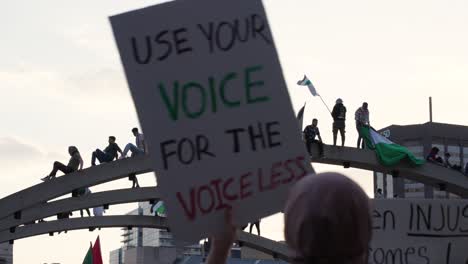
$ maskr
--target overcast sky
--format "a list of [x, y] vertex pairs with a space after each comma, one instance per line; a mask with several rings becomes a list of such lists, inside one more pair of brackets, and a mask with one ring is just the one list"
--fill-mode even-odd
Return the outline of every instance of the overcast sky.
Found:
[[[320, 100], [309, 95], [307, 89], [296, 86], [297, 81], [306, 72], [331, 108], [336, 98], [341, 97], [348, 109], [348, 145], [355, 145], [356, 136], [353, 119], [355, 109], [364, 101], [369, 102], [372, 126], [379, 128], [393, 124], [423, 123], [428, 121], [427, 96], [434, 96], [434, 121], [467, 125], [466, 110], [468, 79], [468, 3], [464, 0], [395, 0], [391, 1], [369, 0], [342, 1], [326, 0], [264, 0], [285, 76], [296, 112], [307, 101], [306, 120], [317, 117], [325, 142], [331, 143], [331, 118]], [[130, 129], [138, 124], [134, 106], [128, 90], [107, 16], [161, 2], [137, 0], [128, 1], [92, 0], [72, 1], [46, 0], [39, 1], [11, 0], [0, 2], [0, 111], [1, 115], [0, 136], [0, 166], [2, 173], [0, 195], [4, 196], [37, 183], [48, 173], [54, 160], [67, 161], [67, 147], [72, 144], [78, 146], [85, 160], [85, 166], [90, 166], [90, 154], [93, 149], [105, 147], [108, 135], [115, 135], [121, 145], [133, 140]], [[43, 236], [16, 241], [14, 251], [15, 263], [81, 263], [90, 241], [100, 234], [104, 258], [108, 263], [108, 252], [120, 246], [120, 229], [110, 229], [98, 232], [76, 231], [52, 237]], [[317, 171], [332, 170], [343, 171], [359, 182], [368, 192], [372, 194], [372, 173], [316, 165]], [[281, 215], [262, 222], [263, 231], [268, 237], [282, 239]], [[93, 191], [130, 187], [130, 182], [124, 180], [92, 188]], [[112, 206], [111, 214], [125, 213], [137, 205]], [[149, 174], [140, 179], [146, 185], [155, 185], [154, 178]]]

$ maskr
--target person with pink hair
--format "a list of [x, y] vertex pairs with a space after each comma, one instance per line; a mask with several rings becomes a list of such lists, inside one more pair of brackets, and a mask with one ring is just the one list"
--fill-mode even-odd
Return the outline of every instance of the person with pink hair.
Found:
[[[290, 262], [296, 264], [367, 264], [368, 248], [372, 234], [372, 226], [370, 210], [370, 199], [359, 185], [342, 174], [334, 173], [324, 173], [306, 176], [292, 187], [284, 211], [285, 227], [284, 231], [286, 242], [292, 252]], [[213, 238], [213, 246], [206, 263], [211, 264], [225, 263], [230, 249], [235, 239], [236, 229], [232, 224], [230, 210], [226, 214], [227, 222], [225, 232]]]

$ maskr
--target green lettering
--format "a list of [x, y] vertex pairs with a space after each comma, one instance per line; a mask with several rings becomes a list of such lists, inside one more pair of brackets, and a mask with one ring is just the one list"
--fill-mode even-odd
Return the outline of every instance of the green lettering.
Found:
[[166, 90], [163, 84], [161, 82], [159, 85], [160, 94], [162, 98], [167, 110], [168, 110], [169, 117], [174, 121], [178, 120], [178, 116], [179, 88], [179, 84], [176, 80], [174, 83], [173, 96], [174, 99], [172, 103], [166, 92]]
[[247, 103], [250, 104], [269, 101], [270, 98], [266, 96], [260, 96], [254, 97], [251, 93], [251, 89], [254, 87], [263, 87], [264, 85], [264, 81], [260, 80], [261, 81], [252, 81], [251, 78], [251, 74], [255, 72], [260, 71], [264, 68], [263, 67], [259, 65], [251, 67], [245, 69], [245, 85], [246, 91]]
[[[182, 103], [183, 110], [187, 116], [188, 117], [192, 119], [198, 118], [199, 117], [204, 113], [206, 106], [206, 94], [204, 88], [199, 84], [195, 82], [190, 82], [183, 86]], [[188, 92], [190, 88], [194, 88], [198, 90], [200, 94], [201, 98], [200, 103], [200, 108], [198, 111], [192, 112], [188, 109], [188, 101], [189, 103], [188, 96]]]
[[226, 106], [231, 107], [236, 107], [240, 105], [242, 103], [239, 101], [231, 101], [227, 99], [225, 92], [225, 88], [228, 81], [235, 79], [237, 76], [237, 74], [233, 72], [231, 72], [224, 77], [220, 83], [220, 96], [222, 101]]

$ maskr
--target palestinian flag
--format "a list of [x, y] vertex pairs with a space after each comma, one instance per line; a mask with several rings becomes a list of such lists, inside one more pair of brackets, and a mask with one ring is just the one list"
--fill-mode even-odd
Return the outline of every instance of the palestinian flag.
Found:
[[367, 147], [375, 151], [381, 164], [385, 166], [393, 166], [399, 164], [403, 160], [407, 160], [413, 165], [418, 166], [424, 164], [425, 161], [417, 158], [408, 149], [389, 140], [385, 137], [380, 134], [372, 128], [366, 126], [362, 126], [360, 131], [365, 141]]
[[314, 86], [310, 80], [304, 74], [304, 78], [296, 83], [301, 86], [308, 86], [308, 87], [310, 91], [313, 96], [319, 96], [319, 95], [316, 90]]
[[88, 251], [82, 263], [83, 264], [103, 264], [101, 250], [100, 245], [100, 241], [99, 236], [98, 236], [94, 245], [94, 248], [91, 243]]
[[99, 236], [98, 236], [95, 242], [92, 250], [93, 256], [93, 264], [103, 264], [102, 255], [101, 253], [100, 240]]
[[88, 251], [82, 263], [83, 264], [93, 264], [93, 256], [92, 249], [92, 245], [90, 242], [90, 246]]
[[154, 211], [153, 212], [160, 217], [167, 217], [166, 210], [165, 206], [163, 201], [158, 201], [154, 207]]

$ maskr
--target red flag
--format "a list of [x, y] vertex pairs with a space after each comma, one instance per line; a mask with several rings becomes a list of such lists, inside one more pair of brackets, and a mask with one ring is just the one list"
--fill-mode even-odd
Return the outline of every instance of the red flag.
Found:
[[102, 256], [101, 251], [100, 244], [100, 240], [99, 236], [98, 236], [95, 242], [92, 250], [92, 254], [93, 258], [92, 257], [93, 263], [94, 264], [103, 264]]

